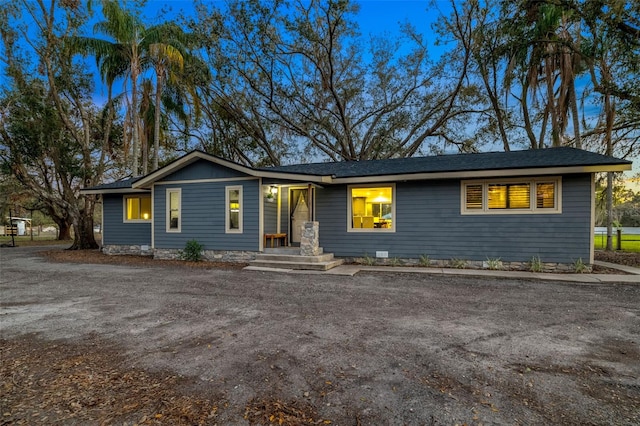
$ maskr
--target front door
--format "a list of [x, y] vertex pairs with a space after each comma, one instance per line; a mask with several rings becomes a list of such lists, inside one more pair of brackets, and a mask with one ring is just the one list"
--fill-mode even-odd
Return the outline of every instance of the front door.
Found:
[[292, 245], [299, 245], [301, 238], [301, 233], [304, 222], [314, 219], [313, 204], [314, 188], [290, 188], [289, 200], [290, 233], [290, 238]]

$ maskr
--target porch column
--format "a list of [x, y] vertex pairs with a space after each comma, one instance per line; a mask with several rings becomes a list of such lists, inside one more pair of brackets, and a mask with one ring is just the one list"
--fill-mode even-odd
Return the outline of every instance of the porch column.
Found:
[[307, 221], [303, 223], [300, 244], [300, 254], [303, 256], [316, 256], [320, 254], [319, 239], [319, 222], [315, 221]]

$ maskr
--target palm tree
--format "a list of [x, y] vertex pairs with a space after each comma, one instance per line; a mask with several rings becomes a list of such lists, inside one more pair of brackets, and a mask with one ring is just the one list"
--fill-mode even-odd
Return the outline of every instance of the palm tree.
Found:
[[95, 56], [100, 71], [107, 84], [123, 77], [125, 90], [130, 82], [130, 100], [127, 113], [132, 134], [131, 150], [132, 154], [131, 169], [134, 176], [138, 176], [140, 169], [140, 117], [138, 101], [138, 83], [143, 71], [151, 65], [148, 59], [149, 46], [160, 42], [161, 32], [157, 26], [147, 28], [137, 16], [121, 7], [118, 1], [108, 0], [102, 0], [102, 10], [105, 20], [98, 22], [94, 25], [94, 33], [109, 38], [75, 37], [70, 40], [72, 49], [81, 54]]
[[164, 41], [151, 44], [148, 52], [150, 60], [154, 68], [156, 76], [155, 110], [154, 129], [154, 141], [153, 170], [158, 169], [159, 155], [160, 122], [161, 120], [161, 99], [165, 81], [169, 80], [173, 81], [177, 80], [177, 75], [173, 71], [177, 66], [180, 71], [184, 68], [184, 46], [182, 42], [186, 36], [176, 25], [170, 24], [166, 24], [158, 28], [164, 37]]
[[[521, 22], [515, 24], [516, 29], [513, 37], [514, 45], [506, 78], [506, 87], [515, 74], [520, 74], [523, 91], [523, 108], [526, 104], [525, 95], [530, 94], [534, 99], [540, 91], [546, 100], [544, 111], [542, 133], [548, 122], [551, 128], [552, 146], [559, 146], [567, 128], [569, 113], [573, 119], [575, 145], [580, 146], [580, 137], [577, 102], [575, 90], [575, 78], [581, 62], [581, 57], [569, 29], [575, 22], [571, 20], [570, 12], [556, 5], [525, 0], [520, 10], [524, 15]], [[532, 132], [528, 132], [533, 147], [544, 147], [543, 136], [537, 144]]]

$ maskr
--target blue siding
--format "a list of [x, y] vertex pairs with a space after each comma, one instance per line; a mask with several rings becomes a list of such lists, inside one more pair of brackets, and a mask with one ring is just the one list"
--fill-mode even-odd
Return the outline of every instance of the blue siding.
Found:
[[[259, 215], [260, 191], [259, 180], [232, 180], [221, 182], [216, 182], [185, 184], [155, 184], [154, 189], [154, 212], [156, 212], [155, 229], [155, 248], [176, 249], [182, 249], [188, 240], [195, 239], [208, 250], [237, 250], [258, 251], [260, 238], [259, 231]], [[225, 187], [241, 185], [243, 189], [243, 234], [225, 234]], [[166, 193], [168, 188], [181, 188], [181, 233], [166, 233]]]
[[396, 183], [396, 233], [347, 233], [347, 186], [327, 187], [316, 191], [316, 218], [320, 223], [320, 243], [327, 252], [332, 252], [337, 256], [374, 256], [376, 251], [388, 251], [390, 257], [417, 258], [421, 255], [428, 255], [434, 259], [448, 259], [485, 260], [489, 258], [500, 258], [504, 261], [529, 261], [533, 255], [539, 256], [543, 262], [571, 263], [579, 258], [588, 261], [590, 254], [591, 200], [591, 182], [589, 173], [562, 177], [562, 214], [474, 215], [461, 215], [460, 202], [461, 185], [459, 180]]
[[247, 176], [246, 174], [205, 160], [199, 160], [169, 175], [162, 179], [163, 182], [168, 181], [175, 181], [199, 179], [216, 179], [242, 177]]
[[124, 203], [122, 194], [105, 194], [103, 198], [103, 245], [151, 245], [151, 223], [134, 223], [124, 222]]

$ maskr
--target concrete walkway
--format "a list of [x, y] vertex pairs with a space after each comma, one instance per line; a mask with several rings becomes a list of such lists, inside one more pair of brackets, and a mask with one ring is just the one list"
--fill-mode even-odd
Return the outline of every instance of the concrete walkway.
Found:
[[611, 274], [577, 274], [537, 273], [525, 271], [513, 271], [466, 269], [440, 268], [380, 266], [352, 265], [342, 265], [326, 271], [294, 270], [290, 269], [258, 267], [248, 266], [245, 270], [267, 271], [294, 274], [316, 274], [353, 276], [359, 272], [392, 272], [438, 275], [477, 276], [518, 279], [558, 281], [588, 283], [640, 283], [640, 268], [631, 267], [604, 262], [594, 261], [596, 265], [619, 270], [633, 275]]

